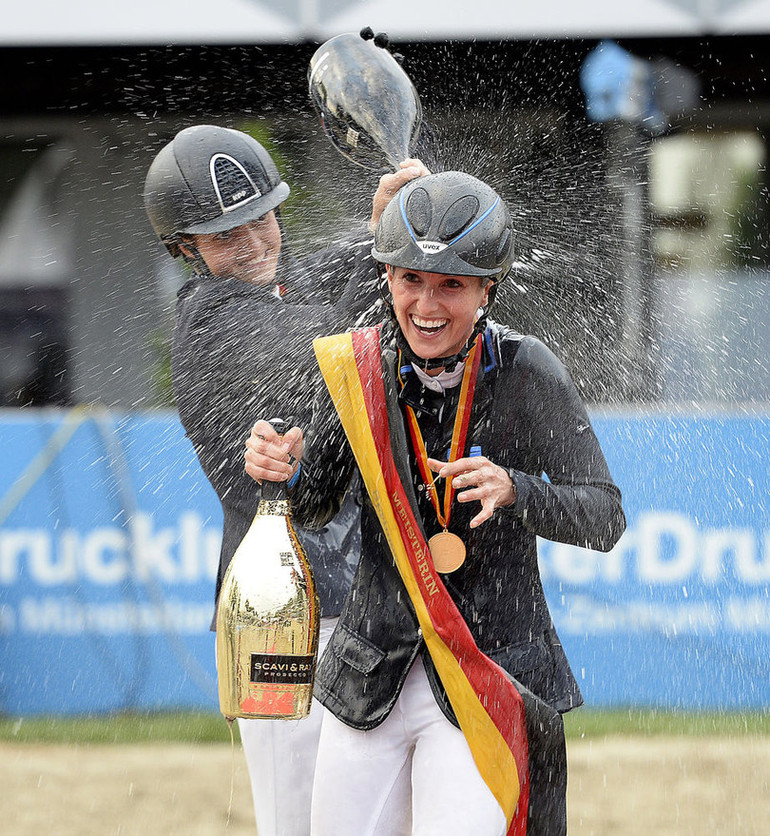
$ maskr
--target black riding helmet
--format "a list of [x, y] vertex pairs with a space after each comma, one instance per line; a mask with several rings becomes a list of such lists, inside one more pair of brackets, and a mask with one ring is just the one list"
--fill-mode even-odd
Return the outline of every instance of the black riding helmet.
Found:
[[386, 265], [442, 274], [485, 277], [498, 282], [508, 274], [512, 259], [512, 223], [506, 205], [493, 189], [473, 176], [462, 172], [447, 171], [412, 180], [403, 187], [385, 209], [377, 226], [372, 254], [374, 259]]
[[151, 165], [145, 181], [144, 202], [149, 219], [156, 233], [174, 257], [180, 255], [178, 244], [179, 235], [223, 232], [257, 219], [278, 207], [289, 195], [289, 187], [282, 179], [271, 157], [261, 144], [247, 134], [231, 129], [210, 125], [198, 125], [181, 130], [158, 154]]
[[[382, 264], [419, 271], [460, 276], [478, 276], [495, 282], [489, 293], [488, 311], [492, 304], [497, 286], [510, 272], [513, 254], [513, 238], [511, 217], [503, 200], [492, 188], [476, 178], [463, 172], [447, 171], [415, 179], [404, 185], [383, 211], [376, 230], [372, 255], [374, 259]], [[435, 358], [428, 361], [412, 356], [424, 368], [444, 367], [449, 370], [467, 354], [467, 346], [460, 354], [446, 358]], [[485, 326], [486, 314], [477, 321], [469, 344]], [[411, 355], [405, 340], [399, 339], [403, 351]]]

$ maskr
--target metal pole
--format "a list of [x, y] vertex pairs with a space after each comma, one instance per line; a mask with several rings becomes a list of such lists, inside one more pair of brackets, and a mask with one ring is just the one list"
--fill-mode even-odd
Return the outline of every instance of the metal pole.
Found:
[[605, 134], [607, 142], [607, 174], [608, 182], [619, 217], [620, 254], [618, 258], [620, 337], [617, 351], [619, 386], [628, 400], [651, 400], [657, 396], [656, 374], [654, 368], [653, 289], [654, 277], [651, 248], [651, 217], [648, 194], [648, 141], [637, 125], [621, 121], [607, 123]]

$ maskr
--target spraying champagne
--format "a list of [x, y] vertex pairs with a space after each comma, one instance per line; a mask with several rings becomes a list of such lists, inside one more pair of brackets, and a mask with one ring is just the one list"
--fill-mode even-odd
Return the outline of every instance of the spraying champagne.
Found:
[[382, 36], [372, 39], [371, 30], [364, 30], [360, 36], [353, 33], [341, 34], [322, 44], [312, 57], [308, 73], [310, 95], [326, 133], [340, 153], [364, 168], [380, 170], [384, 167], [397, 170], [400, 162], [410, 156], [422, 126], [422, 109], [418, 95], [411, 81], [398, 62], [386, 47], [387, 40]]

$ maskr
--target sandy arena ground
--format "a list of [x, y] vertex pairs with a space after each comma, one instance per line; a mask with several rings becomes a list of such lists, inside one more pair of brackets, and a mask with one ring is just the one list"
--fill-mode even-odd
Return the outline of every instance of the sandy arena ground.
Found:
[[[66, 836], [134, 836], [182, 834], [186, 836], [255, 836], [245, 761], [238, 746], [233, 760], [229, 745], [50, 746], [0, 743], [0, 835], [21, 836], [43, 833]], [[683, 737], [619, 738], [569, 742], [570, 776], [569, 803], [571, 836], [664, 836], [770, 834], [770, 737], [714, 738]], [[229, 824], [227, 818], [233, 768], [233, 801]]]

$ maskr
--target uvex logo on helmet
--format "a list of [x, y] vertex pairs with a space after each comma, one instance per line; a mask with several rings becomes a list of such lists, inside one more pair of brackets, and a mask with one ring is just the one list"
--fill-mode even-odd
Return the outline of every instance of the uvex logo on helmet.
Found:
[[438, 253], [446, 249], [448, 245], [444, 243], [433, 241], [416, 241], [417, 246], [425, 253]]

